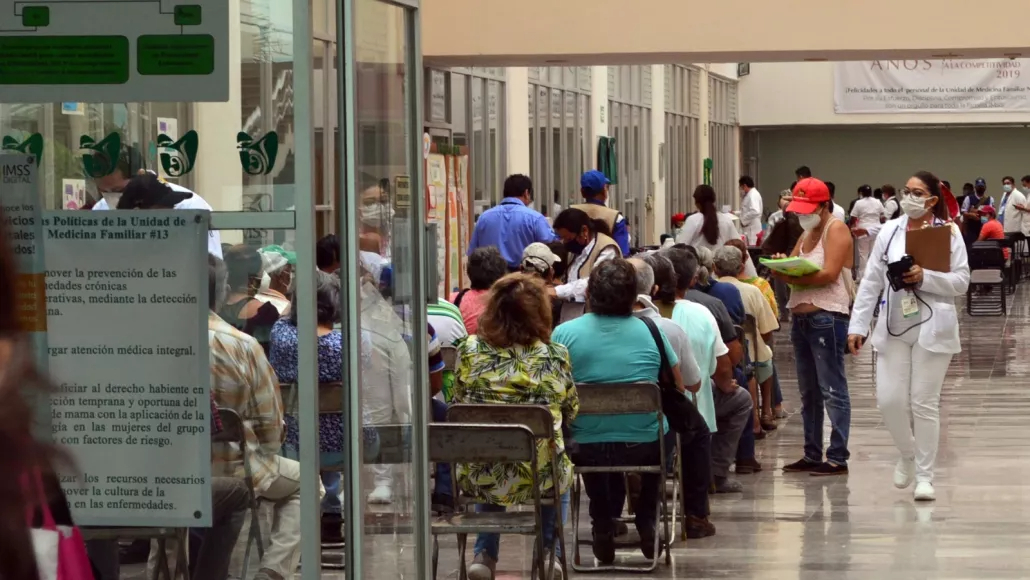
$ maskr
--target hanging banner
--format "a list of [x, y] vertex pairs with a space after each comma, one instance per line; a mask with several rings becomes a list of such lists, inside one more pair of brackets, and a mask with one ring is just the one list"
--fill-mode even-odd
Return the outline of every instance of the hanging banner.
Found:
[[1030, 111], [1030, 59], [983, 59], [973, 60], [933, 59], [929, 60], [885, 60], [834, 63], [834, 104], [836, 113], [987, 112]]

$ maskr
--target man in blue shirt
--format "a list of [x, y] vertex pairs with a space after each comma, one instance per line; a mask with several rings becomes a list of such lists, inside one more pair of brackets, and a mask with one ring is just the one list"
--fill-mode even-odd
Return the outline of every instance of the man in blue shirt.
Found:
[[570, 206], [585, 212], [593, 219], [602, 221], [607, 225], [612, 238], [619, 246], [624, 257], [630, 255], [629, 233], [625, 217], [618, 211], [607, 207], [609, 179], [601, 172], [596, 170], [591, 170], [584, 173], [581, 177], [581, 191], [586, 203]]
[[558, 239], [542, 214], [528, 207], [533, 200], [533, 191], [532, 182], [528, 176], [514, 173], [505, 180], [503, 192], [504, 198], [499, 205], [484, 212], [476, 223], [469, 245], [468, 254], [480, 247], [494, 246], [498, 248], [511, 270], [518, 270], [524, 249], [533, 242], [548, 243]]

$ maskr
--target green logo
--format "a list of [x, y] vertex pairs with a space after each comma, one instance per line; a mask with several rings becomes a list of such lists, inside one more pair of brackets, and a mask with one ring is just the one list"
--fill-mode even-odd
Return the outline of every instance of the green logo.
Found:
[[38, 133], [33, 133], [20, 144], [14, 136], [4, 136], [0, 146], [3, 150], [14, 151], [31, 155], [35, 157], [35, 162], [38, 168], [42, 157], [44, 141], [42, 135]]
[[256, 141], [247, 132], [239, 132], [237, 136], [238, 149], [242, 166], [245, 173], [256, 176], [269, 174], [273, 168], [276, 160], [279, 143], [276, 131], [270, 131]]
[[116, 169], [121, 149], [121, 138], [119, 133], [112, 132], [99, 142], [87, 135], [81, 135], [79, 148], [88, 150], [82, 157], [83, 165], [86, 175], [93, 178], [103, 177], [112, 173]]
[[198, 149], [198, 135], [195, 130], [189, 130], [182, 138], [175, 142], [165, 134], [160, 134], [157, 139], [157, 147], [164, 150], [160, 153], [160, 162], [165, 174], [171, 177], [179, 177], [188, 173], [194, 168]]

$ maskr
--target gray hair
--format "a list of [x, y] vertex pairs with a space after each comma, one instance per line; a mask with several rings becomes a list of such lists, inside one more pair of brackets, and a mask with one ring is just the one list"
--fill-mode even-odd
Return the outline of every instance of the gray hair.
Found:
[[698, 260], [694, 253], [687, 249], [675, 247], [660, 250], [659, 255], [667, 258], [672, 264], [676, 280], [676, 290], [681, 292], [690, 289], [700, 269]]
[[650, 296], [655, 283], [654, 269], [641, 257], [634, 257], [627, 260], [634, 266], [636, 273], [636, 278], [637, 294]]
[[675, 269], [670, 259], [663, 254], [658, 252], [655, 252], [647, 254], [643, 259], [652, 269], [654, 276], [654, 282], [658, 287], [658, 291], [654, 294], [654, 298], [660, 302], [671, 303], [675, 302], [676, 298], [677, 282]]
[[598, 315], [609, 316], [631, 316], [633, 307], [637, 300], [636, 283], [636, 270], [622, 258], [614, 258], [597, 265], [590, 274], [587, 291], [590, 312]]
[[[331, 326], [340, 321], [340, 281], [339, 274], [335, 275], [316, 270], [316, 319], [318, 324], [325, 326]], [[290, 321], [296, 326], [299, 312], [299, 308], [297, 302], [298, 294], [295, 290], [291, 298]]]
[[695, 248], [698, 256], [699, 267], [697, 273], [698, 281], [703, 285], [707, 285], [714, 268], [712, 251], [708, 247], [699, 246]]
[[224, 304], [228, 296], [229, 288], [227, 281], [228, 275], [228, 271], [223, 260], [212, 254], [208, 254], [209, 276], [209, 309], [215, 312], [219, 311]]
[[721, 275], [734, 276], [740, 273], [743, 263], [743, 258], [741, 252], [736, 247], [730, 246], [724, 246], [717, 249], [714, 256], [714, 264], [716, 273]]

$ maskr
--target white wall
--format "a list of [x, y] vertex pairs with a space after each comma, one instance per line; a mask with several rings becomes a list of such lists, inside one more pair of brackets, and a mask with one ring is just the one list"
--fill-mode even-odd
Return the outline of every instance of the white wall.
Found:
[[1016, 113], [912, 113], [890, 114], [835, 114], [834, 109], [833, 62], [795, 62], [791, 63], [751, 63], [749, 75], [740, 79], [738, 89], [739, 125], [745, 126], [820, 125], [851, 125], [884, 124], [904, 125], [925, 124], [940, 125], [945, 124], [1030, 123], [1030, 112]]

